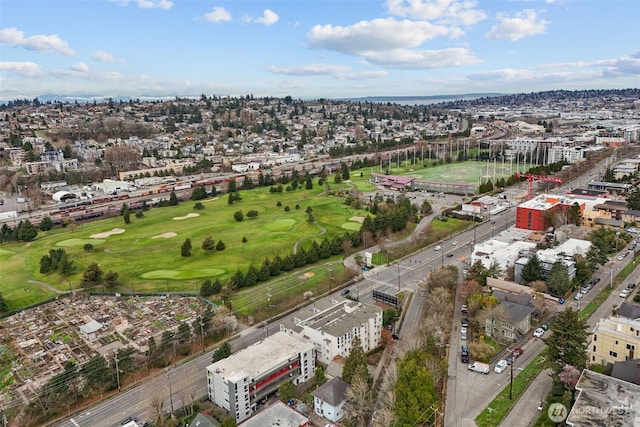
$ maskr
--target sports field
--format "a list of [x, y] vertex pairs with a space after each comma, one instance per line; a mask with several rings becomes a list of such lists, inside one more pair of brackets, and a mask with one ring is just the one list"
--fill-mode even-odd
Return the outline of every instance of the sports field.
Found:
[[[451, 182], [461, 182], [475, 184], [486, 181], [489, 179], [494, 182], [498, 179], [502, 177], [506, 178], [516, 172], [515, 166], [505, 162], [504, 167], [501, 162], [490, 163], [477, 161], [467, 161], [459, 163], [455, 162], [442, 164], [437, 166], [423, 167], [417, 166], [401, 167], [398, 175], [414, 177], [420, 179], [432, 181]], [[390, 174], [398, 174], [398, 169], [390, 169]]]

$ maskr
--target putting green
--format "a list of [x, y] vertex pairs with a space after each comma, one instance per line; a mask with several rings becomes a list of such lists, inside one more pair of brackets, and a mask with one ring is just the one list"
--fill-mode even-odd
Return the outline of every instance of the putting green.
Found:
[[264, 225], [263, 228], [269, 231], [286, 231], [291, 229], [295, 224], [297, 220], [291, 219], [281, 219], [274, 221]]
[[344, 223], [341, 226], [342, 229], [345, 229], [351, 231], [359, 231], [361, 227], [361, 224], [357, 222], [350, 222], [352, 221]]
[[58, 242], [54, 245], [64, 247], [82, 247], [86, 244], [90, 244], [96, 246], [104, 243], [106, 240], [98, 239], [90, 239], [72, 238], [74, 239], [69, 239]]
[[151, 280], [158, 279], [192, 279], [206, 277], [212, 277], [221, 275], [226, 272], [225, 270], [216, 268], [203, 268], [201, 269], [179, 270], [155, 270], [147, 272], [141, 275], [142, 278]]

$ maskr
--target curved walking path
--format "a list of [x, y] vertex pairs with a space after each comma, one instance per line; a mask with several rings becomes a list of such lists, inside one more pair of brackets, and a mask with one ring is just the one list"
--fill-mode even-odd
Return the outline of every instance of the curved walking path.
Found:
[[62, 294], [69, 293], [67, 290], [63, 291], [56, 288], [50, 284], [46, 282], [39, 281], [33, 280], [28, 280], [27, 282], [31, 284], [34, 284], [39, 285], [54, 293]]
[[298, 238], [294, 244], [292, 249], [292, 253], [295, 254], [297, 253], [297, 249], [300, 243], [305, 240], [309, 238], [310, 238], [323, 235], [326, 233], [326, 229], [319, 224], [317, 220], [312, 222], [316, 225], [316, 226], [320, 228], [321, 231], [319, 233], [305, 236]]

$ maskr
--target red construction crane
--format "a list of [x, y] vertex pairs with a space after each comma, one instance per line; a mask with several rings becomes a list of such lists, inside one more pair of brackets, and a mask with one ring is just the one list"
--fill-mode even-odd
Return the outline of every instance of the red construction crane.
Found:
[[532, 197], [532, 185], [533, 181], [544, 181], [558, 183], [563, 183], [562, 179], [558, 177], [542, 175], [529, 174], [515, 173], [514, 175], [518, 178], [526, 178], [528, 182], [528, 187], [527, 200], [530, 200]]

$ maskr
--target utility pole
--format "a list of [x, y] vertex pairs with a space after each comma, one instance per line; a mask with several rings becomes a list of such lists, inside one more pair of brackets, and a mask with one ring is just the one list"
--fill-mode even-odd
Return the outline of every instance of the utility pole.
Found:
[[509, 396], [509, 400], [512, 400], [513, 382], [513, 365], [515, 361], [514, 360], [513, 354], [513, 350], [511, 350], [511, 355], [510, 374], [510, 379]]
[[119, 367], [118, 362], [119, 362], [117, 353], [117, 349], [114, 353], [114, 357], [116, 366], [116, 374], [118, 391], [120, 392], [121, 390], [119, 375]]
[[167, 370], [168, 384], [168, 388], [169, 388], [171, 413], [173, 414], [174, 412], [174, 408], [172, 396], [171, 379], [170, 370]]
[[397, 274], [398, 286], [398, 290], [399, 292], [401, 288], [400, 275], [400, 261], [398, 261], [397, 264]]

